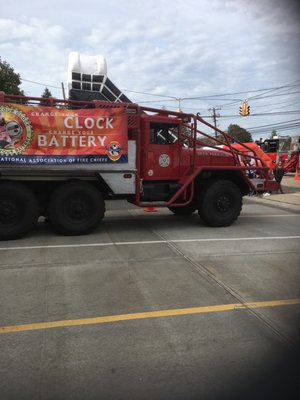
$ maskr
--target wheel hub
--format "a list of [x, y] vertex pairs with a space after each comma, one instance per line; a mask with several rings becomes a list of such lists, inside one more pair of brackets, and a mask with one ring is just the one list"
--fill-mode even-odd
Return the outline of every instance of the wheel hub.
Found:
[[87, 216], [88, 210], [84, 201], [77, 199], [78, 200], [73, 200], [70, 205], [69, 211], [69, 215], [73, 218], [79, 220]]
[[231, 204], [230, 200], [227, 196], [223, 195], [224, 196], [220, 196], [217, 201], [217, 208], [220, 212], [224, 213], [228, 212], [231, 206]]
[[4, 201], [0, 203], [0, 219], [2, 222], [6, 222], [13, 221], [17, 216], [17, 209], [16, 205], [10, 202]]

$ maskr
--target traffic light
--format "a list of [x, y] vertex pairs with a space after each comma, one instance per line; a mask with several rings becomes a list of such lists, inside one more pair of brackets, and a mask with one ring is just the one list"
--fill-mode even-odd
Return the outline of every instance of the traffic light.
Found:
[[245, 116], [251, 115], [250, 114], [250, 106], [248, 104], [247, 100], [244, 100], [242, 103], [242, 104], [239, 109], [239, 111], [240, 115]]

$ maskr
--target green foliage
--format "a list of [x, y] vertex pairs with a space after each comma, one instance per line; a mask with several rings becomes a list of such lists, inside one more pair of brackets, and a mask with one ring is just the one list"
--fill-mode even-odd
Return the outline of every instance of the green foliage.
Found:
[[24, 95], [24, 91], [19, 88], [19, 86], [21, 83], [21, 79], [19, 74], [14, 72], [14, 70], [6, 61], [2, 61], [0, 57], [0, 91], [4, 91], [6, 94], [19, 95]]
[[[49, 89], [46, 87], [42, 95], [41, 96], [42, 98], [47, 99], [51, 97], [53, 97]], [[49, 102], [47, 101], [40, 101], [40, 106], [48, 106], [49, 104]]]
[[243, 143], [249, 142], [253, 142], [252, 136], [250, 132], [236, 124], [230, 124], [228, 127], [227, 133], [235, 139]]
[[52, 97], [51, 91], [46, 87], [42, 95], [40, 96], [43, 98], [48, 98]]

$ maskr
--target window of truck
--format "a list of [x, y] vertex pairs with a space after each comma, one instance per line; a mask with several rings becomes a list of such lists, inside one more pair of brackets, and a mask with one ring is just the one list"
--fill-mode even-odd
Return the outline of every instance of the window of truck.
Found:
[[174, 144], [178, 139], [178, 125], [176, 124], [150, 123], [150, 143], [153, 144]]

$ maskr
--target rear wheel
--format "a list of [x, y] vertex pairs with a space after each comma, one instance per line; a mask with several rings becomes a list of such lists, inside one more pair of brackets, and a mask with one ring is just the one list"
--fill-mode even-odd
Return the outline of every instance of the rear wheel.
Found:
[[88, 233], [95, 229], [104, 217], [105, 207], [103, 196], [97, 188], [87, 182], [79, 181], [70, 181], [62, 184], [55, 190], [50, 199], [48, 208], [49, 220], [57, 231], [64, 235], [80, 235]]
[[238, 187], [232, 182], [228, 180], [216, 180], [209, 185], [200, 195], [199, 204], [199, 210], [198, 212], [203, 221], [208, 225], [214, 227], [230, 226], [238, 217], [241, 211], [242, 205], [242, 196]]
[[37, 199], [35, 195], [30, 188], [25, 185], [18, 182], [12, 182], [4, 181], [0, 183], [0, 239], [2, 240], [17, 239], [22, 237], [32, 229], [36, 225], [39, 214], [39, 207]]

